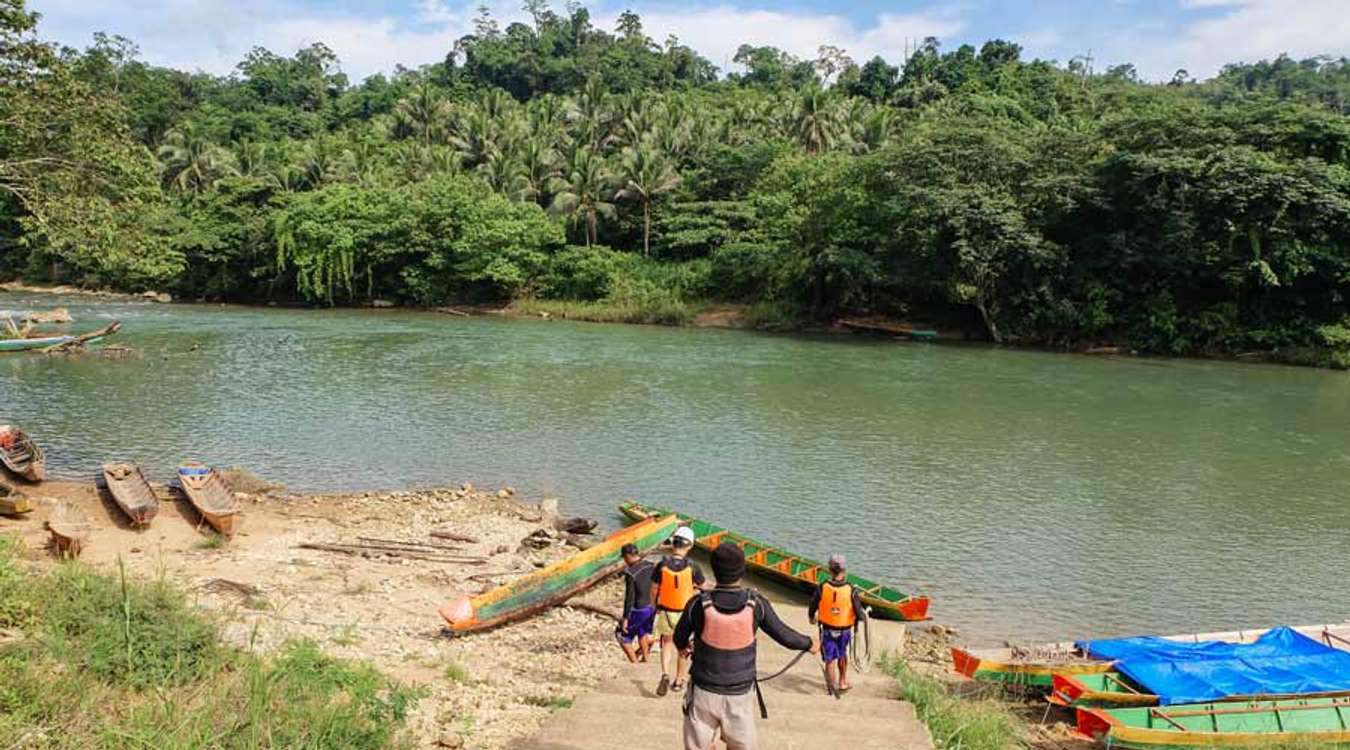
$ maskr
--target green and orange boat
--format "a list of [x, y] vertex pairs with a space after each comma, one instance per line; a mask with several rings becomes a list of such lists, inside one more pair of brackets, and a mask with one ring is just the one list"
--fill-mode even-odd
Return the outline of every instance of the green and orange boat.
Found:
[[455, 633], [466, 633], [485, 630], [528, 617], [555, 606], [588, 589], [622, 568], [621, 547], [631, 542], [645, 553], [669, 539], [680, 523], [673, 515], [645, 519], [615, 533], [595, 546], [510, 583], [475, 597], [461, 597], [441, 607], [439, 613]]
[[[724, 541], [733, 542], [744, 550], [748, 568], [756, 573], [801, 590], [810, 591], [831, 577], [826, 566], [819, 562], [796, 555], [732, 532], [709, 522], [683, 514], [630, 501], [619, 505], [620, 512], [630, 519], [639, 520], [673, 513], [683, 525], [690, 526], [696, 537], [696, 546], [709, 551]], [[870, 608], [873, 615], [885, 619], [907, 621], [927, 620], [930, 601], [927, 597], [913, 596], [863, 577], [849, 573], [848, 582], [861, 592], [863, 603]]]
[[1302, 746], [1347, 746], [1350, 741], [1350, 698], [1325, 697], [1236, 703], [1213, 703], [1108, 709], [1100, 708], [1079, 708], [1077, 714], [1077, 728], [1080, 733], [1098, 740], [1110, 748], [1118, 747], [1133, 750], [1187, 750], [1193, 748], [1285, 747]]

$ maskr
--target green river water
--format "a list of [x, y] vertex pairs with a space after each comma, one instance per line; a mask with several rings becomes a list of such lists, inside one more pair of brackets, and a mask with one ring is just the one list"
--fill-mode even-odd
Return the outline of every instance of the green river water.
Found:
[[117, 341], [138, 351], [124, 360], [0, 354], [0, 420], [22, 424], [47, 448], [54, 475], [91, 478], [102, 460], [137, 460], [155, 480], [166, 481], [183, 458], [248, 467], [297, 491], [388, 489], [470, 481], [481, 486], [514, 485], [531, 497], [556, 493], [567, 511], [619, 523], [613, 507], [625, 497], [673, 506], [814, 557], [845, 551], [855, 571], [933, 596], [935, 616], [975, 641], [1179, 632], [1350, 619], [1350, 379], [1343, 373], [1201, 361], [1093, 358], [983, 347], [892, 343], [845, 337], [788, 337], [739, 332], [456, 317], [396, 311], [312, 311], [98, 301], [3, 294], [0, 310], [68, 305], [83, 331], [116, 317], [126, 324]]

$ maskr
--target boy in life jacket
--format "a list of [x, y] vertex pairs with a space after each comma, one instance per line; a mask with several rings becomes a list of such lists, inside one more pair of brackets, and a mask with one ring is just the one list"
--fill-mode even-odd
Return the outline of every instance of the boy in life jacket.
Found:
[[634, 544], [624, 544], [621, 551], [626, 567], [623, 572], [625, 587], [625, 599], [618, 633], [621, 646], [630, 663], [647, 662], [652, 644], [652, 635], [656, 612], [652, 597], [654, 563], [645, 559]]
[[[655, 631], [660, 638], [662, 675], [656, 690], [657, 696], [665, 696], [670, 689], [679, 692], [683, 689], [689, 665], [688, 657], [679, 653], [672, 645], [676, 625], [687, 604], [706, 585], [702, 571], [687, 559], [695, 540], [694, 532], [688, 526], [680, 526], [672, 538], [673, 553], [665, 557], [653, 568], [652, 581], [656, 586], [655, 594], [657, 610]], [[671, 680], [671, 668], [675, 669], [674, 681]]]
[[846, 561], [843, 555], [830, 555], [828, 566], [833, 578], [819, 585], [813, 595], [808, 608], [808, 616], [811, 622], [820, 625], [821, 653], [826, 666], [827, 688], [830, 693], [837, 695], [851, 689], [848, 680], [848, 652], [855, 625], [866, 616], [858, 590], [847, 582]]
[[756, 633], [761, 630], [786, 649], [818, 653], [820, 645], [815, 638], [799, 633], [783, 623], [767, 600], [740, 585], [745, 571], [745, 553], [734, 544], [723, 542], [712, 554], [711, 564], [717, 584], [713, 591], [702, 593], [690, 602], [678, 623], [674, 639], [676, 646], [687, 653], [692, 649], [692, 686], [685, 697], [683, 733], [685, 750], [709, 750], [719, 730], [728, 750], [756, 750], [758, 746], [756, 721], [757, 659]]

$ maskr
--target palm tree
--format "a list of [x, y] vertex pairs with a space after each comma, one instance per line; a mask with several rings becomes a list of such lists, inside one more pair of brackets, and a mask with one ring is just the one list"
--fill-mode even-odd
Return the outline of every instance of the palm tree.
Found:
[[649, 143], [644, 143], [635, 147], [625, 148], [622, 154], [620, 176], [624, 186], [616, 193], [616, 198], [634, 200], [642, 205], [644, 221], [644, 256], [650, 256], [651, 210], [656, 197], [672, 190], [679, 185], [681, 178], [669, 160]]
[[195, 192], [211, 188], [218, 179], [234, 172], [232, 156], [228, 151], [211, 141], [199, 130], [188, 122], [167, 133], [163, 145], [156, 151], [161, 164], [163, 183], [182, 192]]
[[548, 143], [537, 137], [525, 141], [516, 154], [520, 167], [517, 195], [523, 200], [534, 201], [542, 206], [547, 205], [547, 194], [561, 173], [556, 152]]
[[517, 186], [522, 175], [522, 169], [519, 161], [515, 159], [514, 155], [500, 151], [494, 151], [489, 155], [488, 159], [477, 167], [478, 174], [498, 193], [508, 194]]
[[494, 154], [500, 151], [501, 133], [497, 123], [486, 112], [476, 109], [471, 109], [457, 120], [450, 142], [460, 153], [464, 162], [471, 167], [476, 167], [484, 163]]
[[270, 167], [271, 161], [271, 150], [267, 144], [253, 142], [247, 139], [240, 139], [233, 144], [232, 150], [235, 173], [244, 177], [253, 177], [266, 175]]
[[570, 217], [575, 224], [584, 224], [585, 246], [589, 247], [596, 243], [599, 217], [612, 218], [616, 212], [614, 204], [605, 199], [610, 193], [614, 179], [606, 166], [604, 159], [587, 147], [582, 146], [574, 152], [564, 176], [557, 181], [557, 192], [551, 205], [552, 212]]
[[427, 146], [444, 135], [444, 127], [451, 114], [451, 105], [433, 85], [424, 81], [413, 89], [410, 94], [397, 102], [394, 109], [396, 127], [410, 133]]
[[306, 185], [311, 189], [317, 189], [328, 183], [342, 179], [346, 174], [344, 167], [348, 159], [346, 151], [328, 137], [319, 137], [308, 142], [302, 151], [299, 165]]
[[798, 141], [809, 154], [816, 154], [827, 149], [836, 142], [838, 131], [838, 122], [833, 105], [833, 98], [824, 90], [815, 87], [804, 90], [796, 102], [792, 115], [792, 129]]
[[880, 149], [894, 138], [897, 128], [897, 123], [892, 109], [888, 107], [869, 107], [855, 106], [849, 110], [847, 117], [848, 138], [855, 153], [867, 153]]

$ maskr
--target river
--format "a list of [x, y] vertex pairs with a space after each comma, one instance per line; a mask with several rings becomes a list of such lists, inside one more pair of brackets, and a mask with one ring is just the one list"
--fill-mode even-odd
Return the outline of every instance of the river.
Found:
[[895, 343], [862, 339], [447, 316], [401, 311], [319, 311], [147, 303], [0, 294], [0, 310], [68, 305], [83, 331], [116, 317], [126, 324], [117, 341], [138, 351], [124, 360], [0, 354], [0, 420], [22, 424], [46, 446], [54, 475], [91, 478], [102, 460], [139, 461], [154, 480], [167, 481], [182, 458], [247, 467], [296, 491], [354, 490], [447, 484], [514, 485], [530, 496], [559, 495], [566, 510], [618, 522], [613, 506], [626, 497], [677, 507], [816, 558], [844, 550], [855, 571], [933, 596], [935, 616], [975, 642], [1207, 630], [1350, 619], [1347, 578], [1350, 525], [1350, 379], [1343, 373], [1209, 361], [1093, 358], [988, 347]]

